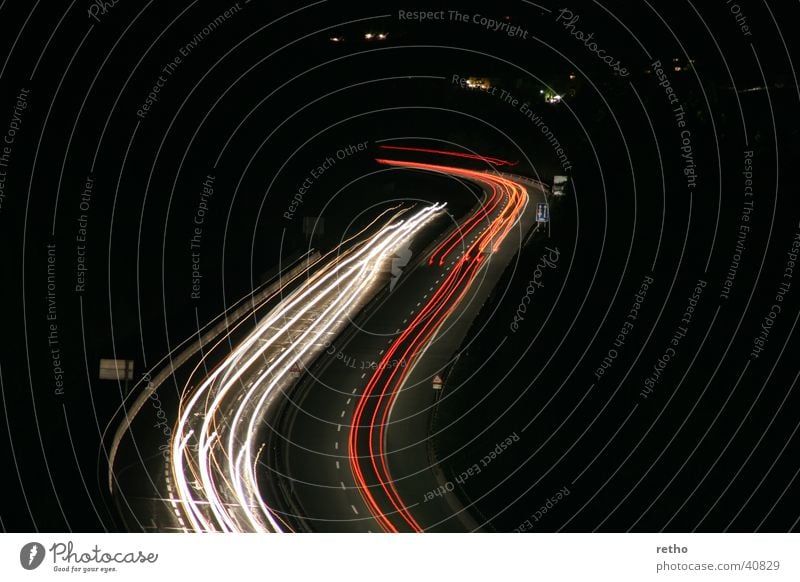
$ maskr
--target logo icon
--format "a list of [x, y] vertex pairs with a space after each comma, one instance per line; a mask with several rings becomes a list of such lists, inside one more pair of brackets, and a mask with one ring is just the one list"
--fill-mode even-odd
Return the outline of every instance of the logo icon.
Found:
[[23, 546], [20, 552], [20, 562], [23, 568], [27, 570], [33, 570], [40, 566], [44, 559], [46, 554], [44, 546], [37, 542], [30, 542]]
[[403, 271], [403, 267], [407, 265], [412, 256], [412, 252], [408, 247], [404, 247], [398, 251], [392, 261], [392, 265], [391, 269], [392, 277], [389, 287], [390, 292], [393, 290], [397, 282]]

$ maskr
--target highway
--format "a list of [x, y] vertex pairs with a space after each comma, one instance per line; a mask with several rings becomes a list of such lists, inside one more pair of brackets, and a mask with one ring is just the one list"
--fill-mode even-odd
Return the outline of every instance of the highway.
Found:
[[[146, 510], [156, 515], [135, 517], [161, 531], [208, 532], [375, 532], [474, 531], [479, 525], [454, 494], [430, 495], [446, 483], [428, 441], [434, 405], [440, 392], [431, 387], [436, 374], [444, 378], [479, 310], [534, 225], [533, 201], [545, 201], [541, 184], [501, 173], [381, 158], [377, 162], [401, 170], [443, 174], [478, 185], [484, 197], [466, 217], [442, 234], [444, 204], [400, 205], [384, 211], [333, 250], [293, 269], [285, 285], [261, 291], [258, 300], [237, 308], [233, 328], [223, 320], [156, 374], [125, 413], [125, 419], [114, 435], [109, 462], [109, 489], [119, 482], [113, 462], [120, 444], [132, 430], [133, 419], [168, 376], [184, 386], [164, 453], [163, 471], [152, 467], [153, 454], [144, 473], [152, 491]], [[133, 515], [143, 510], [124, 499]]]
[[405, 272], [395, 287], [353, 332], [338, 340], [312, 367], [312, 377], [305, 379], [271, 431], [271, 441], [283, 440], [283, 445], [267, 453], [261, 461], [269, 483], [281, 482], [281, 490], [266, 489], [296, 528], [306, 531], [367, 532], [473, 531], [478, 525], [455, 495], [425, 496], [445, 483], [427, 443], [436, 394], [431, 381], [450, 366], [476, 314], [534, 224], [534, 212], [528, 192], [535, 192], [535, 201], [545, 201], [541, 187], [489, 173], [420, 163], [379, 160], [383, 163], [407, 169], [451, 174], [480, 184], [486, 191], [485, 202], [448, 234], [427, 249], [417, 249], [418, 261]]

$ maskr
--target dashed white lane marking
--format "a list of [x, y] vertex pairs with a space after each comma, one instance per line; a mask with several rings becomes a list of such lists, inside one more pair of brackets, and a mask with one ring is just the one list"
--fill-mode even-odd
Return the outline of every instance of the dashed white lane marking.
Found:
[[351, 504], [351, 508], [356, 515], [360, 514], [359, 513], [355, 506]]
[[405, 319], [403, 321], [404, 324], [408, 322], [407, 321], [409, 320]]
[[343, 490], [346, 490], [346, 487], [343, 481], [340, 481], [340, 485]]
[[336, 442], [335, 443], [335, 449], [337, 449], [338, 451], [339, 445], [338, 441]]
[[379, 353], [379, 355], [382, 355], [383, 354], [385, 350], [381, 350]]
[[336, 460], [338, 461], [335, 461], [336, 467], [338, 469], [340, 469], [340, 461]]
[[428, 295], [426, 293], [423, 297], [423, 299], [426, 299]]
[[342, 410], [341, 413], [340, 417], [344, 417], [345, 413], [345, 410]]
[[421, 305], [421, 302], [418, 302], [416, 305], [417, 307]]
[[348, 398], [346, 402], [346, 404], [348, 404], [349, 405], [352, 399], [350, 398]]
[[341, 423], [340, 425], [339, 423], [337, 426], [337, 432], [340, 432], [342, 427]]
[[429, 291], [432, 291], [434, 287], [433, 286], [429, 288]]
[[355, 394], [357, 389], [355, 387], [352, 391], [352, 394]]

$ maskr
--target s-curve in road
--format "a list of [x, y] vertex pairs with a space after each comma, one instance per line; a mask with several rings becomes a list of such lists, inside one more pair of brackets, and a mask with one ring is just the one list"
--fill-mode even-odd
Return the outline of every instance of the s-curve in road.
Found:
[[[168, 510], [174, 514], [174, 527], [180, 530], [203, 532], [269, 532], [292, 531], [292, 525], [263, 499], [259, 486], [268, 487], [257, 473], [261, 452], [274, 443], [264, 439], [263, 425], [271, 423], [275, 404], [296, 382], [300, 371], [320, 356], [329, 339], [339, 334], [380, 288], [381, 274], [388, 271], [393, 256], [442, 212], [442, 205], [395, 207], [384, 212], [365, 228], [318, 261], [319, 266], [295, 289], [258, 320], [254, 328], [207, 372], [199, 363], [190, 376], [179, 403], [178, 418], [171, 432], [166, 476]], [[225, 350], [226, 342], [214, 346]]]
[[272, 476], [264, 480], [281, 488], [271, 492], [287, 520], [296, 530], [337, 532], [371, 532], [474, 531], [479, 524], [453, 495], [429, 495], [445, 484], [428, 443], [432, 416], [440, 390], [433, 388], [435, 379], [446, 385], [446, 374], [476, 317], [504, 270], [510, 266], [535, 223], [535, 203], [544, 202], [545, 192], [539, 183], [494, 172], [482, 172], [457, 167], [381, 159], [382, 164], [404, 169], [446, 174], [477, 184], [486, 192], [482, 202], [463, 220], [425, 249], [414, 249], [413, 259], [387, 283], [387, 287], [318, 358], [284, 407], [270, 440], [282, 444], [262, 457], [262, 470]]

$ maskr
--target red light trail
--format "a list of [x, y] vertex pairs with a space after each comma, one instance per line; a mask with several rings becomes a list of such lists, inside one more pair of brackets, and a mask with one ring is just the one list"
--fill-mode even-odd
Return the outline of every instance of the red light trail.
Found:
[[517, 165], [518, 161], [513, 162], [496, 158], [461, 152], [457, 152], [433, 149], [404, 146], [400, 146], [380, 145], [381, 149], [386, 149], [404, 151], [411, 151], [421, 153], [428, 153], [445, 155], [472, 159], [486, 162], [494, 166], [507, 166], [512, 167]]
[[[348, 448], [350, 467], [363, 498], [374, 517], [386, 532], [397, 532], [403, 530], [418, 532], [424, 531], [398, 493], [390, 474], [384, 446], [390, 411], [404, 382], [433, 336], [460, 304], [470, 289], [488, 255], [497, 250], [528, 204], [527, 190], [520, 184], [502, 176], [460, 168], [430, 164], [379, 159], [379, 163], [458, 176], [487, 185], [493, 194], [431, 254], [428, 264], [433, 266], [435, 257], [439, 256], [438, 266], [443, 266], [445, 260], [459, 244], [466, 249], [436, 291], [386, 351], [357, 403], [349, 433]], [[465, 238], [481, 226], [483, 230], [468, 244]], [[397, 359], [403, 365], [391, 366], [392, 359]], [[390, 147], [396, 149], [430, 150]]]

